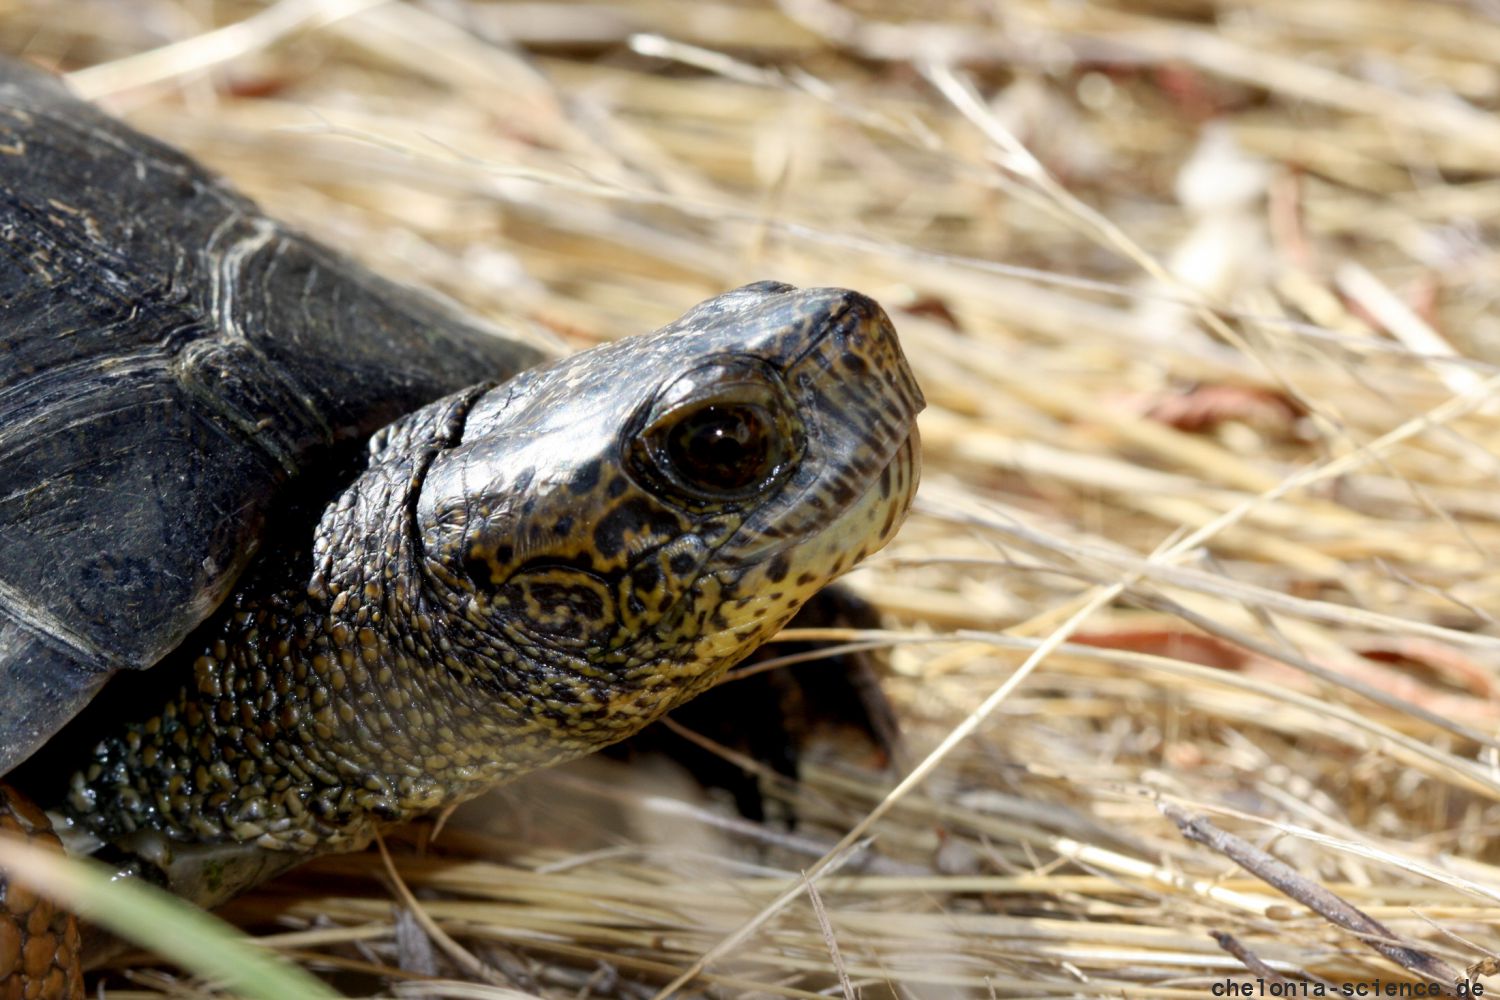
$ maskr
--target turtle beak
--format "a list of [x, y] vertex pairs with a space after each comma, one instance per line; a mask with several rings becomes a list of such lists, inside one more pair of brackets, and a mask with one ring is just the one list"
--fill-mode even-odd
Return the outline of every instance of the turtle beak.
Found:
[[745, 558], [763, 558], [830, 530], [838, 522], [851, 534], [878, 534], [861, 556], [882, 546], [905, 517], [917, 484], [920, 461], [916, 418], [926, 403], [886, 314], [872, 299], [848, 290], [812, 290], [831, 297], [824, 326], [787, 368], [785, 378], [805, 422], [808, 443], [801, 469], [787, 483], [779, 495], [756, 511], [739, 535], [754, 540], [765, 552], [740, 551]]
[[733, 660], [780, 629], [816, 591], [891, 540], [909, 511], [920, 474], [919, 438], [915, 421], [925, 402], [885, 314], [874, 302], [853, 292], [820, 292], [838, 297], [810, 345], [803, 339], [783, 375], [805, 429], [806, 447], [797, 468], [776, 492], [751, 511], [732, 536], [712, 553], [716, 570], [697, 584], [703, 592], [717, 595], [716, 629], [697, 638], [696, 656]]

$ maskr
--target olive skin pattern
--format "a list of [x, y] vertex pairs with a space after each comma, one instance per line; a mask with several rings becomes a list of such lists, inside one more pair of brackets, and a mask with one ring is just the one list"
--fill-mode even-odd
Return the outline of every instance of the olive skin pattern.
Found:
[[[664, 328], [563, 358], [462, 316], [455, 307], [386, 280], [269, 218], [207, 170], [72, 96], [58, 79], [17, 62], [0, 60], [0, 831], [102, 857], [208, 907], [315, 853], [361, 848], [379, 828], [471, 797], [509, 779], [619, 742], [707, 687], [786, 623], [819, 588], [889, 540], [908, 511], [920, 469], [915, 419], [923, 400], [885, 313], [858, 292], [758, 282], [707, 300]], [[79, 932], [71, 917], [0, 875], [0, 999], [81, 996]]]

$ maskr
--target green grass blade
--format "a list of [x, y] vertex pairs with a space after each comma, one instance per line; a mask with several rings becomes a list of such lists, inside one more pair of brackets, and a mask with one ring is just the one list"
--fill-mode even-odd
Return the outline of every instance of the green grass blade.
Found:
[[88, 859], [65, 857], [9, 837], [0, 837], [0, 873], [69, 908], [83, 919], [249, 1000], [335, 1000], [339, 996], [318, 980], [257, 945], [223, 921], [138, 879], [117, 879], [112, 869]]

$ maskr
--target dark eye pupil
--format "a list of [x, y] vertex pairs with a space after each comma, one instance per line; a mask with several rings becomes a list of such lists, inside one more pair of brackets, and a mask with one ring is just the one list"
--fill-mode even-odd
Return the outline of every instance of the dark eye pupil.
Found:
[[773, 471], [771, 425], [768, 416], [757, 406], [728, 407], [709, 405], [684, 418], [671, 435], [668, 444], [670, 456], [681, 475], [699, 485], [717, 491], [737, 491], [762, 482]]

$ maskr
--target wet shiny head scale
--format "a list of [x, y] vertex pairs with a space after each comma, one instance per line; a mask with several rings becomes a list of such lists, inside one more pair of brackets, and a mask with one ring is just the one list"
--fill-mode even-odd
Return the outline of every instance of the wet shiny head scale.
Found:
[[489, 667], [476, 681], [509, 698], [531, 701], [542, 715], [555, 711], [568, 739], [597, 744], [621, 738], [704, 687], [783, 625], [813, 592], [889, 540], [906, 514], [919, 473], [915, 419], [923, 400], [886, 316], [871, 299], [842, 289], [805, 289], [765, 282], [721, 294], [654, 334], [623, 340], [523, 375], [483, 396], [469, 410], [460, 442], [436, 456], [424, 476], [415, 513], [425, 573], [448, 613], [476, 626], [453, 638]]

